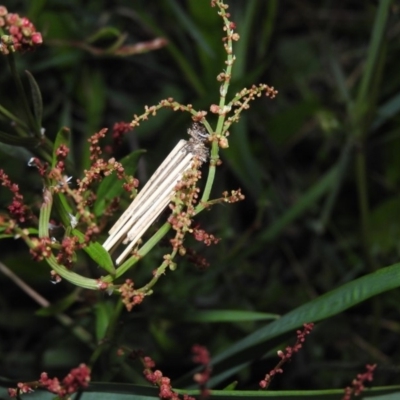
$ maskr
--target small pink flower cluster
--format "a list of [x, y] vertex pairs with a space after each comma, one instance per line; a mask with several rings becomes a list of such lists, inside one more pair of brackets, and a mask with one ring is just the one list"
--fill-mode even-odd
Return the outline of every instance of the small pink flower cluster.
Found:
[[[144, 357], [142, 360], [145, 368], [143, 372], [146, 379], [151, 383], [159, 387], [159, 399], [177, 400], [181, 400], [178, 394], [172, 390], [172, 387], [170, 382], [170, 378], [164, 377], [161, 371], [157, 370], [153, 372], [152, 368], [154, 368], [155, 364], [153, 360], [149, 357]], [[185, 394], [183, 396], [183, 400], [195, 400], [194, 398]]]
[[[43, 41], [41, 33], [36, 31], [35, 26], [25, 17], [21, 17], [17, 14], [13, 13], [9, 13], [6, 7], [0, 5], [0, 28], [1, 32], [0, 43], [0, 53], [7, 55], [11, 52], [30, 50], [43, 43]], [[3, 34], [2, 30], [6, 31], [9, 34]]]
[[42, 373], [39, 382], [41, 387], [43, 387], [62, 398], [68, 394], [74, 393], [81, 388], [87, 388], [90, 381], [90, 369], [84, 364], [80, 364], [79, 367], [72, 369], [67, 376], [63, 378], [62, 383], [56, 378], [50, 379], [45, 371]]
[[8, 176], [4, 171], [0, 169], [0, 181], [1, 185], [6, 187], [12, 192], [13, 196], [12, 203], [8, 207], [11, 216], [18, 222], [22, 223], [29, 219], [31, 215], [30, 216], [30, 211], [23, 201], [23, 195], [19, 191], [19, 185], [12, 183]]
[[356, 378], [352, 382], [352, 387], [349, 387], [345, 388], [345, 392], [344, 396], [341, 400], [350, 400], [352, 395], [358, 396], [362, 393], [365, 388], [364, 383], [367, 381], [371, 381], [373, 380], [373, 376], [374, 370], [375, 370], [377, 365], [375, 364], [372, 365], [368, 364], [366, 366], [366, 372], [362, 374], [358, 374]]
[[43, 372], [39, 380], [31, 383], [18, 383], [17, 388], [11, 388], [7, 390], [10, 397], [17, 397], [21, 394], [26, 393], [33, 392], [33, 388], [41, 387], [46, 389], [50, 392], [56, 394], [60, 399], [64, 399], [66, 396], [75, 392], [82, 388], [88, 387], [90, 380], [90, 368], [84, 364], [80, 364], [79, 367], [72, 369], [67, 376], [63, 378], [61, 383], [58, 378], [50, 379], [45, 371]]
[[301, 349], [307, 335], [310, 334], [315, 324], [311, 323], [305, 323], [303, 326], [304, 330], [297, 330], [296, 332], [297, 336], [297, 340], [294, 346], [292, 347], [288, 346], [285, 350], [285, 352], [281, 351], [278, 351], [278, 356], [283, 360], [289, 360], [292, 356], [293, 354], [297, 352]]
[[143, 300], [145, 296], [145, 294], [137, 291], [134, 289], [134, 284], [132, 280], [131, 279], [127, 279], [124, 284], [123, 283], [119, 289], [120, 294], [121, 292], [121, 298], [123, 303], [125, 304], [127, 311], [131, 311], [134, 306], [140, 304]]
[[123, 122], [119, 122], [114, 124], [112, 133], [113, 147], [116, 147], [122, 144], [122, 140], [125, 134], [133, 130], [133, 126], [129, 123]]
[[195, 374], [193, 378], [195, 382], [199, 384], [201, 392], [201, 398], [203, 399], [207, 398], [210, 394], [210, 390], [206, 386], [210, 378], [212, 370], [210, 363], [211, 361], [210, 357], [209, 352], [204, 346], [199, 345], [195, 345], [192, 347], [193, 359], [192, 357], [193, 362], [202, 365], [204, 368], [204, 370]]
[[301, 349], [307, 335], [311, 333], [311, 332], [314, 327], [314, 323], [304, 323], [303, 326], [303, 330], [297, 330], [296, 332], [297, 336], [297, 340], [294, 346], [290, 346], [286, 347], [285, 352], [279, 350], [277, 353], [281, 359], [279, 363], [267, 374], [266, 374], [264, 379], [259, 382], [259, 386], [263, 389], [267, 388], [276, 374], [283, 373], [283, 369], [281, 368], [283, 364], [291, 359], [294, 353], [296, 353]]
[[210, 246], [212, 244], [217, 244], [220, 240], [220, 238], [216, 238], [214, 235], [210, 234], [205, 231], [201, 229], [195, 228], [193, 228], [192, 234], [197, 241], [203, 242], [206, 246]]

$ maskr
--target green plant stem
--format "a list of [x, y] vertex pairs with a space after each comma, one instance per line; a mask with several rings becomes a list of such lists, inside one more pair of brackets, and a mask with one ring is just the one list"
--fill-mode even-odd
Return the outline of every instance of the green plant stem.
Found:
[[216, 162], [218, 159], [219, 148], [218, 143], [214, 141], [212, 145], [211, 154], [211, 158], [209, 167], [208, 174], [204, 190], [201, 199], [200, 203], [195, 208], [196, 215], [204, 209], [204, 203], [206, 203], [210, 197], [211, 191], [215, 177], [216, 169]]
[[[226, 60], [227, 67], [225, 74], [228, 78], [224, 80], [221, 86], [220, 91], [219, 109], [222, 111], [226, 103], [226, 97], [229, 87], [232, 74], [232, 68], [236, 57], [233, 55], [231, 34], [229, 34], [230, 26], [230, 22], [226, 16], [224, 8], [220, 6], [220, 10], [227, 33], [227, 48], [230, 49], [227, 53], [227, 62]], [[205, 208], [201, 203], [206, 203], [209, 199], [216, 172], [216, 165], [219, 158], [219, 149], [218, 142], [214, 141], [212, 145], [209, 170], [205, 187], [200, 203], [195, 210], [197, 214]], [[216, 130], [216, 135], [222, 135], [224, 122], [227, 114], [223, 111], [218, 118]]]
[[[356, 147], [356, 177], [358, 196], [360, 215], [360, 222], [361, 236], [364, 258], [369, 272], [375, 272], [378, 268], [372, 257], [370, 249], [371, 244], [370, 237], [369, 214], [369, 208], [367, 182], [366, 165], [364, 145], [361, 142]], [[370, 338], [371, 342], [377, 344], [379, 333], [379, 321], [381, 320], [382, 312], [381, 302], [378, 297], [374, 297], [371, 302], [372, 306], [372, 311], [373, 317], [376, 322], [372, 327]]]
[[164, 261], [157, 269], [157, 272], [150, 282], [149, 282], [138, 290], [138, 292], [145, 293], [145, 294], [149, 292], [152, 287], [158, 282], [159, 278], [163, 275], [170, 264], [170, 263], [175, 257], [177, 253], [177, 250], [174, 250], [170, 255], [169, 259]]
[[370, 255], [370, 239], [369, 234], [370, 230], [369, 227], [369, 214], [368, 191], [367, 187], [366, 164], [364, 146], [360, 141], [356, 147], [355, 163], [356, 171], [356, 179], [358, 196], [358, 200], [360, 216], [360, 224], [362, 243], [364, 255], [370, 272], [374, 272], [373, 264]]
[[371, 91], [371, 86], [373, 81], [376, 80], [376, 70], [382, 49], [382, 43], [385, 37], [387, 22], [388, 17], [393, 0], [380, 0], [375, 19], [367, 57], [365, 70], [362, 77], [361, 84], [357, 99], [357, 105], [361, 107], [363, 103], [367, 98]]

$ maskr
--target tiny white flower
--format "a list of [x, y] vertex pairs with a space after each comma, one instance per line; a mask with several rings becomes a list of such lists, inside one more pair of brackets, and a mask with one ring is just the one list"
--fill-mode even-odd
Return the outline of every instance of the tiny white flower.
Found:
[[73, 215], [71, 213], [67, 213], [69, 214], [71, 227], [74, 228], [77, 226], [78, 222], [77, 218]]
[[61, 187], [65, 184], [70, 184], [73, 177], [73, 176], [68, 177], [64, 175], [63, 180], [64, 181], [58, 182], [57, 187]]

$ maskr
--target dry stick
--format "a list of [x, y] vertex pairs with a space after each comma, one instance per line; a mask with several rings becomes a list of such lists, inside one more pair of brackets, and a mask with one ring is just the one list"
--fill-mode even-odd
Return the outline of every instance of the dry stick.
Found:
[[183, 172], [181, 159], [184, 157], [184, 163], [185, 167], [190, 167], [192, 156], [183, 151], [187, 142], [182, 139], [156, 171], [131, 204], [110, 231], [110, 236], [102, 246], [107, 250], [109, 250], [121, 242], [121, 240], [125, 239], [128, 233], [135, 229], [139, 221], [149, 227], [155, 220], [148, 220], [148, 215], [151, 210], [153, 203], [166, 202], [165, 207], [171, 198], [173, 189], [177, 182], [181, 177]]
[[[29, 296], [41, 306], [44, 307], [49, 307], [51, 303], [28, 285], [12, 271], [4, 264], [0, 262], [0, 270], [3, 274], [9, 278]], [[63, 325], [71, 329], [75, 335], [90, 347], [90, 348], [94, 348], [93, 339], [92, 335], [82, 327], [75, 324], [75, 322], [67, 315], [63, 313], [59, 313], [53, 316]]]
[[[161, 172], [167, 167], [170, 162], [171, 158], [175, 157], [176, 153], [182, 150], [187, 142], [182, 139], [175, 147], [159, 167], [136, 197], [129, 207], [109, 231], [110, 236], [117, 231], [126, 223], [129, 218], [132, 211], [137, 207], [139, 203], [145, 195], [148, 190], [148, 188], [152, 186], [159, 177]], [[109, 247], [105, 244], [111, 239], [109, 237], [103, 246], [106, 248]]]
[[204, 145], [204, 141], [208, 136], [203, 127], [196, 123], [187, 131], [191, 137], [190, 141], [180, 140], [178, 143], [158, 168], [127, 209], [110, 230], [108, 239], [104, 242], [103, 247], [108, 251], [114, 249], [122, 242], [128, 245], [117, 259], [115, 264], [119, 265], [129, 254], [135, 245], [171, 201], [175, 193], [174, 189], [176, 185], [182, 178], [185, 172], [191, 168], [194, 158], [196, 158], [203, 162], [207, 159], [208, 151]]

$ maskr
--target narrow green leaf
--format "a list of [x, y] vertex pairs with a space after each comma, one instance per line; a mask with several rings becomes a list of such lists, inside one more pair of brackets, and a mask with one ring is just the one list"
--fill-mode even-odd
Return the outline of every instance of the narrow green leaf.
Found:
[[[207, 398], [211, 400], [229, 400], [233, 399], [246, 400], [257, 398], [267, 398], [273, 400], [289, 400], [293, 399], [300, 400], [316, 399], [327, 400], [339, 400], [343, 398], [344, 393], [344, 389], [330, 389], [328, 390], [319, 390], [277, 391], [271, 390], [265, 391], [257, 390], [241, 391], [225, 390], [212, 390], [210, 394]], [[155, 387], [122, 383], [102, 383], [92, 382], [89, 386], [83, 393], [79, 395], [79, 400], [108, 400], [112, 398], [114, 400], [159, 400], [159, 389]], [[384, 400], [397, 400], [399, 395], [400, 386], [375, 387], [370, 389], [365, 389], [359, 399]], [[54, 394], [39, 389], [34, 392], [29, 394], [29, 399], [36, 400], [50, 400], [54, 399]], [[17, 386], [17, 381], [0, 378], [0, 395], [8, 399], [7, 388]], [[173, 389], [181, 395], [186, 394], [198, 397], [200, 394], [199, 390], [183, 390]], [[78, 399], [77, 395], [71, 395], [72, 400]]]
[[323, 231], [327, 225], [330, 218], [335, 205], [341, 187], [346, 174], [347, 169], [351, 159], [352, 150], [354, 145], [353, 141], [348, 141], [345, 145], [342, 151], [339, 159], [336, 165], [337, 171], [336, 177], [332, 183], [331, 189], [326, 199], [324, 206], [322, 207], [322, 211], [319, 223], [319, 226]]
[[35, 79], [32, 74], [28, 71], [26, 69], [25, 73], [27, 74], [31, 90], [31, 94], [34, 113], [37, 125], [39, 129], [41, 128], [42, 124], [43, 108], [43, 104], [41, 92], [39, 87]]
[[[278, 319], [252, 333], [212, 359], [213, 371], [213, 377], [210, 384], [215, 385], [223, 379], [228, 379], [232, 374], [237, 372], [237, 368], [245, 365], [267, 353], [272, 346], [277, 344], [281, 341], [283, 336], [291, 332], [295, 335], [295, 330], [307, 322], [317, 322], [338, 314], [376, 295], [400, 287], [400, 263], [379, 270], [374, 273], [366, 275], [345, 284], [295, 309]], [[191, 371], [175, 383], [180, 386], [190, 385], [194, 371]]]
[[166, 39], [169, 43], [166, 49], [168, 50], [185, 77], [192, 87], [196, 92], [198, 96], [205, 96], [207, 92], [202, 81], [199, 77], [198, 71], [194, 68], [187, 59], [179, 46], [175, 45], [173, 40], [169, 40], [167, 33], [163, 30], [162, 30], [158, 24], [154, 23], [152, 18], [143, 11], [137, 9], [135, 10], [140, 19], [142, 24], [146, 25], [153, 31], [154, 35], [162, 37]]
[[167, 0], [168, 4], [173, 12], [179, 23], [186, 31], [188, 35], [192, 37], [193, 41], [205, 51], [209, 57], [216, 56], [208, 43], [202, 32], [200, 31], [191, 17], [180, 4], [177, 0]]
[[184, 321], [191, 322], [209, 323], [216, 322], [218, 323], [223, 322], [238, 322], [247, 321], [270, 320], [274, 320], [279, 318], [280, 316], [276, 314], [265, 313], [249, 311], [239, 310], [211, 310], [207, 311], [200, 311], [193, 314], [184, 318]]
[[105, 338], [106, 332], [109, 325], [113, 310], [112, 304], [108, 302], [103, 301], [99, 301], [95, 306], [96, 326], [96, 334], [97, 342], [99, 342]]
[[11, 121], [17, 123], [18, 125], [26, 130], [28, 130], [28, 126], [25, 123], [4, 107], [0, 105], [0, 114], [4, 115], [7, 118]]
[[[115, 177], [115, 175], [108, 175], [101, 183], [97, 191], [97, 197], [94, 206], [94, 214], [98, 216], [102, 215], [108, 202], [112, 200], [113, 198], [118, 197], [122, 194], [124, 190], [122, 186], [122, 182]], [[133, 176], [136, 171], [139, 158], [142, 154], [146, 152], [145, 150], [139, 150], [131, 153], [120, 161], [124, 168], [127, 175]]]
[[245, 253], [246, 255], [257, 251], [265, 245], [265, 243], [273, 240], [278, 237], [285, 228], [296, 219], [300, 217], [334, 186], [340, 172], [341, 171], [338, 165], [335, 165], [314, 185], [291, 207], [279, 218], [270, 225], [260, 236], [255, 243], [249, 246], [249, 250]]
[[0, 234], [0, 239], [10, 238], [14, 237], [14, 234]]
[[233, 381], [224, 388], [223, 391], [231, 391], [235, 390], [236, 387], [238, 383], [238, 381]]
[[371, 87], [371, 83], [374, 78], [374, 74], [382, 48], [382, 42], [384, 39], [386, 28], [387, 19], [390, 11], [390, 7], [392, 3], [392, 0], [381, 0], [378, 4], [378, 9], [376, 14], [370, 42], [366, 64], [361, 83], [357, 99], [357, 104], [360, 108], [367, 98]]
[[55, 194], [54, 195], [54, 205], [62, 222], [64, 226], [65, 227], [69, 227], [71, 223], [71, 219], [69, 215], [73, 213], [73, 211], [67, 200], [66, 196], [62, 193], [57, 193]]
[[[103, 247], [99, 242], [92, 242], [87, 246], [83, 247], [83, 249], [89, 256], [93, 260], [102, 268], [108, 272], [112, 275], [115, 275], [115, 268], [112, 260], [110, 255]], [[72, 234], [78, 237], [81, 243], [85, 242], [85, 237], [83, 233], [76, 229], [72, 229]]]
[[70, 148], [70, 144], [71, 136], [70, 129], [66, 127], [62, 127], [57, 133], [53, 148], [52, 163], [52, 168], [56, 167], [57, 159], [56, 152], [60, 145], [64, 144], [65, 145], [69, 148]]
[[23, 147], [30, 148], [34, 147], [34, 146], [38, 145], [39, 142], [37, 138], [33, 137], [22, 137], [4, 132], [0, 130], [0, 142], [10, 145]]
[[242, 3], [242, 8], [239, 21], [235, 21], [240, 28], [240, 40], [235, 45], [235, 54], [236, 58], [235, 65], [233, 69], [233, 76], [235, 80], [238, 77], [242, 77], [245, 73], [249, 57], [247, 57], [247, 51], [251, 48], [251, 44], [254, 40], [254, 33], [252, 30], [257, 24], [255, 19], [257, 16], [257, 11], [260, 4], [259, 2], [250, 1]]
[[252, 154], [252, 146], [249, 134], [247, 118], [244, 114], [237, 123], [232, 126], [232, 134], [229, 139], [230, 148], [222, 155], [227, 161], [235, 173], [247, 190], [251, 192], [255, 198], [258, 198], [263, 189], [262, 178], [264, 174], [264, 168]]
[[353, 100], [347, 84], [345, 75], [343, 69], [338, 60], [339, 58], [338, 56], [330, 45], [330, 43], [327, 38], [326, 41], [328, 43], [324, 43], [324, 49], [326, 49], [328, 63], [335, 81], [337, 89], [343, 102], [346, 104], [348, 110], [350, 110], [353, 104]]
[[389, 119], [393, 117], [400, 112], [400, 93], [398, 93], [378, 108], [376, 118], [371, 127], [371, 132], [375, 131], [381, 126]]
[[49, 223], [51, 211], [53, 203], [53, 197], [50, 191], [51, 190], [45, 189], [43, 197], [43, 202], [40, 211], [38, 231], [39, 237], [48, 237], [49, 235]]

